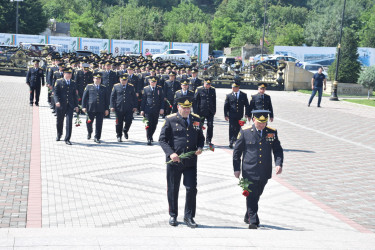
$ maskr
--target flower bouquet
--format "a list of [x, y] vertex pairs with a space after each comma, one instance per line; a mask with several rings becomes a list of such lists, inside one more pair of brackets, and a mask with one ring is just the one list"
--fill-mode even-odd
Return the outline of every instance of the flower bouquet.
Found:
[[245, 178], [241, 178], [238, 185], [242, 188], [243, 191], [242, 194], [243, 195], [246, 197], [249, 196], [249, 195], [251, 191], [248, 187], [248, 186], [253, 183], [247, 180], [249, 179]]
[[143, 122], [145, 125], [145, 126], [146, 131], [149, 127], [149, 122], [147, 118], [145, 117], [143, 118]]
[[77, 116], [75, 122], [75, 126], [78, 127], [80, 126], [81, 122], [81, 121], [79, 117], [79, 113], [77, 113]]
[[206, 128], [204, 125], [204, 123], [205, 117], [200, 117], [202, 126], [202, 130], [205, 130]]
[[[190, 152], [183, 153], [179, 155], [179, 158], [182, 159], [186, 159], [192, 157], [194, 154], [195, 156], [196, 151], [188, 151]], [[214, 144], [209, 144], [209, 147], [202, 149], [202, 152], [206, 151], [210, 151], [214, 152], [215, 149]], [[167, 164], [173, 163], [173, 160], [171, 160], [167, 162], [165, 163]]]
[[247, 121], [246, 122], [246, 118], [242, 118], [242, 119], [238, 121], [240, 126], [241, 126], [241, 127], [245, 125]]
[[172, 105], [171, 104], [168, 100], [168, 98], [166, 101], [170, 108], [172, 108]]

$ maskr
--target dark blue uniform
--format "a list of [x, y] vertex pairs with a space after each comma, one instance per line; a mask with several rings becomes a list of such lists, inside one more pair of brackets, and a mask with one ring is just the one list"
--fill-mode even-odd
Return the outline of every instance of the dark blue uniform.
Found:
[[[110, 107], [115, 109], [116, 117], [116, 131], [117, 137], [122, 137], [122, 132], [127, 133], [129, 130], [132, 123], [133, 117], [133, 109], [137, 107], [138, 100], [136, 95], [135, 88], [133, 84], [128, 84], [124, 85], [120, 84], [115, 84], [112, 90], [110, 102]], [[125, 126], [123, 125], [125, 121]]]
[[153, 91], [150, 86], [148, 86], [144, 88], [143, 92], [143, 96], [141, 104], [141, 111], [145, 112], [145, 117], [148, 119], [149, 123], [149, 127], [147, 130], [147, 139], [152, 141], [153, 139], [152, 138], [157, 126], [160, 110], [163, 109], [164, 111], [164, 95], [163, 90], [160, 86], [156, 86]]
[[165, 115], [169, 115], [172, 111], [172, 107], [169, 106], [174, 104], [174, 98], [176, 91], [181, 89], [181, 83], [177, 81], [173, 81], [167, 80], [164, 84], [164, 94], [167, 101], [171, 104], [166, 103]]
[[39, 106], [39, 99], [41, 87], [41, 85], [45, 86], [44, 73], [43, 69], [39, 68], [29, 68], [26, 78], [26, 82], [29, 86], [30, 90], [30, 96], [29, 101], [30, 99], [30, 105], [33, 105], [34, 101], [34, 94], [35, 96], [35, 104]]
[[226, 95], [226, 97], [224, 105], [224, 115], [225, 117], [229, 117], [229, 140], [231, 145], [235, 142], [239, 131], [240, 131], [241, 125], [240, 127], [239, 120], [241, 120], [244, 116], [244, 108], [245, 110], [245, 114], [249, 113], [248, 112], [249, 104], [247, 96], [247, 94], [239, 90], [237, 94], [233, 92], [231, 93]]
[[269, 113], [270, 118], [273, 118], [274, 116], [272, 104], [270, 96], [266, 94], [262, 95], [258, 93], [259, 94], [253, 95], [251, 97], [250, 104], [248, 112], [248, 116], [251, 117], [251, 112], [254, 110], [266, 110], [270, 111], [270, 115]]
[[[111, 70], [107, 71], [108, 70], [101, 70], [103, 71], [99, 71], [102, 75], [102, 80], [101, 84], [105, 86], [107, 90], [107, 94], [109, 100], [110, 99], [111, 91], [113, 87], [118, 81], [117, 73], [116, 72]], [[109, 114], [108, 117], [109, 119]], [[109, 103], [108, 104], [109, 106]], [[108, 107], [107, 108], [108, 110]]]
[[96, 123], [95, 138], [100, 141], [101, 136], [103, 120], [105, 111], [108, 110], [109, 105], [109, 101], [107, 93], [107, 88], [102, 85], [97, 86], [93, 84], [88, 84], [85, 89], [83, 93], [82, 102], [82, 108], [87, 108], [88, 119], [92, 120], [90, 123], [86, 122], [88, 133], [90, 138], [93, 131], [92, 125], [96, 117]]
[[63, 132], [63, 122], [66, 115], [66, 132], [65, 141], [70, 141], [72, 130], [72, 126], [73, 114], [74, 108], [78, 107], [78, 97], [76, 93], [77, 89], [74, 80], [70, 80], [70, 84], [68, 84], [66, 80], [62, 78], [56, 81], [54, 89], [54, 99], [55, 103], [60, 103], [60, 107], [56, 107], [57, 117], [57, 137], [60, 138]]
[[213, 135], [213, 126], [214, 116], [216, 113], [216, 91], [214, 87], [209, 87], [211, 88], [207, 89], [202, 86], [197, 88], [194, 97], [195, 101], [194, 112], [200, 116], [202, 120], [201, 124], [203, 127], [203, 125], [206, 119], [207, 121], [207, 127], [206, 142], [211, 142]]
[[[199, 116], [192, 114], [188, 116], [188, 125], [186, 125], [185, 121], [179, 113], [178, 113], [167, 116], [160, 133], [159, 142], [166, 155], [166, 162], [171, 160], [169, 156], [174, 153], [179, 155], [186, 152], [195, 151], [199, 148], [203, 148], [204, 144], [204, 138], [201, 126], [193, 124], [201, 122]], [[169, 207], [169, 213], [171, 217], [178, 217], [178, 198], [181, 176], [184, 175], [183, 183], [186, 188], [185, 218], [195, 218], [197, 186], [197, 156], [194, 155], [190, 158], [181, 160], [181, 163], [172, 163], [167, 165], [167, 191]]]
[[[175, 113], [176, 113], [178, 109], [177, 108], [177, 104], [176, 100], [181, 97], [185, 96], [189, 96], [194, 97], [194, 92], [190, 90], [187, 90], [184, 94], [181, 88], [180, 90], [176, 91], [174, 98], [173, 108], [172, 112]], [[194, 107], [194, 104], [193, 105]]]
[[233, 161], [234, 171], [241, 171], [241, 162], [242, 164], [242, 176], [252, 182], [254, 182], [248, 188], [252, 191], [247, 198], [247, 211], [245, 217], [251, 224], [259, 225], [259, 218], [257, 214], [258, 210], [258, 202], [264, 188], [268, 181], [272, 176], [272, 151], [273, 153], [276, 166], [282, 166], [283, 162], [283, 150], [277, 135], [277, 130], [267, 127], [261, 132], [262, 135], [258, 132], [254, 124], [250, 127], [241, 129], [234, 147], [233, 156]]
[[203, 85], [203, 81], [200, 79], [196, 77], [197, 78], [190, 77], [189, 79], [188, 77], [189, 83], [189, 90], [193, 91], [194, 92], [195, 92], [197, 88]]
[[89, 70], [85, 72], [84, 70], [77, 70], [75, 74], [75, 78], [74, 78], [77, 84], [78, 93], [79, 97], [81, 97], [82, 99], [83, 93], [87, 85], [93, 83], [93, 73]]
[[48, 92], [47, 99], [48, 103], [50, 103], [52, 108], [53, 97], [52, 99], [52, 89], [54, 85], [52, 81], [53, 79], [53, 75], [55, 71], [58, 71], [58, 67], [56, 66], [51, 66], [47, 68], [46, 75], [46, 83], [50, 90]]

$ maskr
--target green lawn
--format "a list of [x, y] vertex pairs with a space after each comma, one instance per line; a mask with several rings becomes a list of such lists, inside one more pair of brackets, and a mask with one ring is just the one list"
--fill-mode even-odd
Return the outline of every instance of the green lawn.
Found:
[[375, 107], [375, 100], [373, 99], [341, 99], [344, 101], [360, 104], [364, 105], [371, 106]]
[[[312, 91], [313, 90], [298, 90], [298, 92], [311, 95]], [[323, 93], [323, 97], [329, 97], [330, 95]], [[318, 94], [317, 92], [316, 97]]]

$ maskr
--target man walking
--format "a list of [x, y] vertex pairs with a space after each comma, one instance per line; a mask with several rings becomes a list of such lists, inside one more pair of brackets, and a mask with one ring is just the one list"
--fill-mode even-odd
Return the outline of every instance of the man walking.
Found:
[[34, 63], [33, 67], [29, 69], [26, 78], [26, 82], [29, 86], [30, 90], [30, 99], [29, 97], [30, 102], [30, 106], [33, 106], [34, 100], [34, 94], [35, 96], [35, 105], [39, 107], [39, 99], [40, 95], [41, 85], [43, 86], [45, 85], [44, 74], [43, 69], [39, 68], [39, 64], [40, 60], [36, 59], [35, 58], [32, 62]]
[[323, 83], [324, 85], [324, 90], [326, 90], [326, 78], [324, 74], [322, 73], [324, 68], [320, 67], [317, 73], [315, 73], [311, 81], [312, 94], [311, 95], [308, 103], [308, 107], [310, 107], [310, 105], [317, 92], [318, 92], [318, 102], [317, 107], [321, 107], [320, 105], [322, 97], [323, 87]]

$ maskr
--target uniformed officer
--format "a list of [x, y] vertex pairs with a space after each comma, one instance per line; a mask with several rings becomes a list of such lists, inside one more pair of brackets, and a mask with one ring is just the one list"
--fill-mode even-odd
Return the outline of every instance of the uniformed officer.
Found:
[[172, 105], [173, 105], [174, 101], [175, 92], [181, 88], [180, 84], [181, 83], [175, 80], [176, 76], [176, 73], [174, 72], [170, 72], [169, 75], [169, 80], [165, 81], [164, 86], [164, 93], [165, 97], [164, 98], [166, 103], [165, 110], [165, 115], [169, 115], [172, 111], [172, 107], [169, 106]]
[[249, 224], [249, 229], [257, 229], [260, 223], [258, 215], [258, 202], [266, 184], [272, 176], [272, 157], [271, 152], [273, 152], [276, 169], [276, 174], [281, 174], [283, 162], [283, 151], [275, 129], [265, 126], [267, 125], [269, 110], [256, 110], [252, 112], [254, 117], [253, 120], [254, 124], [250, 127], [241, 129], [234, 147], [233, 156], [233, 160], [234, 174], [236, 178], [239, 178], [242, 169], [242, 176], [252, 182], [249, 186], [251, 193], [246, 199], [246, 205], [247, 209], [244, 221]]
[[138, 76], [134, 73], [135, 65], [131, 65], [133, 66], [128, 66], [127, 70], [128, 72], [128, 83], [131, 83], [134, 87], [136, 92], [137, 100], [137, 108], [140, 109], [140, 107], [142, 99], [142, 92], [144, 87], [143, 84], [142, 80], [140, 80]]
[[[118, 143], [122, 141], [122, 133], [124, 133], [125, 139], [128, 139], [128, 132], [132, 123], [133, 118], [133, 114], [137, 109], [137, 104], [138, 102], [136, 94], [134, 85], [128, 82], [128, 75], [129, 74], [125, 73], [119, 77], [120, 83], [114, 85], [111, 95], [110, 103], [111, 111], [116, 113], [116, 131]], [[125, 121], [125, 126], [123, 125]]]
[[71, 79], [72, 77], [72, 68], [65, 68], [64, 71], [63, 78], [57, 80], [54, 89], [55, 95], [54, 93], [54, 98], [56, 107], [57, 117], [57, 134], [56, 141], [60, 141], [62, 135], [63, 129], [63, 123], [66, 115], [66, 135], [64, 140], [67, 145], [72, 145], [70, 141], [72, 130], [73, 110], [78, 111], [78, 101], [77, 90], [75, 81]]
[[244, 117], [244, 108], [245, 110], [245, 117], [248, 118], [247, 114], [247, 110], [249, 106], [249, 102], [247, 96], [247, 94], [239, 90], [240, 88], [240, 82], [233, 81], [232, 86], [232, 92], [226, 95], [224, 106], [224, 110], [225, 120], [229, 122], [229, 147], [233, 149], [233, 144], [236, 140], [238, 133], [240, 130], [241, 126], [238, 122]]
[[52, 65], [51, 65], [47, 67], [46, 76], [46, 83], [49, 90], [48, 92], [47, 99], [48, 103], [50, 104], [50, 108], [53, 109], [53, 105], [52, 90], [54, 85], [52, 81], [53, 79], [53, 75], [55, 71], [58, 71], [58, 66], [57, 66], [59, 62], [59, 57], [52, 55], [51, 61], [52, 59]]
[[[190, 90], [188, 90], [189, 86], [189, 83], [186, 79], [181, 82], [181, 89], [177, 91], [176, 92], [174, 97], [174, 101], [173, 108], [172, 112], [175, 113], [178, 111], [177, 106], [177, 99], [184, 96], [190, 96], [194, 98], [194, 92]], [[194, 99], [193, 101], [193, 107], [194, 105]]]
[[109, 114], [109, 110], [108, 109], [109, 105], [109, 101], [106, 88], [101, 84], [101, 80], [102, 74], [98, 72], [98, 73], [94, 74], [93, 78], [94, 82], [93, 84], [88, 84], [85, 89], [83, 93], [82, 102], [82, 110], [85, 114], [87, 111], [87, 118], [86, 122], [88, 134], [86, 139], [91, 139], [91, 135], [93, 131], [92, 125], [96, 117], [95, 135], [94, 140], [96, 143], [100, 143], [101, 134], [102, 130], [103, 118]]
[[29, 69], [26, 78], [26, 82], [29, 86], [30, 90], [30, 99], [29, 97], [30, 102], [30, 106], [33, 106], [34, 100], [34, 94], [35, 96], [35, 105], [39, 107], [39, 99], [41, 87], [41, 85], [44, 86], [45, 84], [44, 76], [44, 72], [43, 69], [39, 68], [39, 64], [40, 60], [36, 59], [35, 58], [32, 62], [34, 63], [33, 67]]
[[194, 93], [197, 88], [197, 87], [202, 86], [202, 80], [198, 78], [198, 69], [194, 68], [193, 68], [191, 72], [192, 72], [192, 75], [189, 79], [188, 77], [189, 81], [189, 90], [192, 90]]
[[273, 110], [271, 99], [271, 97], [265, 93], [267, 87], [267, 83], [259, 83], [258, 86], [258, 92], [256, 95], [252, 95], [251, 98], [248, 112], [248, 116], [251, 117], [251, 112], [254, 110], [266, 110], [270, 111], [270, 121], [273, 122], [274, 115]]
[[164, 114], [164, 95], [163, 90], [160, 86], [156, 86], [157, 82], [156, 78], [150, 78], [150, 85], [145, 87], [143, 91], [143, 96], [141, 104], [141, 115], [147, 119], [149, 127], [146, 130], [148, 145], [151, 145], [153, 141], [153, 135], [156, 129], [158, 121], [159, 114], [162, 115]]
[[216, 93], [215, 88], [211, 86], [211, 79], [208, 78], [204, 80], [204, 86], [201, 86], [196, 89], [194, 98], [195, 102], [194, 112], [200, 116], [202, 120], [201, 125], [204, 125], [205, 120], [207, 120], [207, 126], [206, 143], [210, 145], [213, 135], [213, 125], [214, 117], [216, 113]]
[[[178, 112], [168, 116], [166, 118], [160, 133], [159, 142], [166, 155], [166, 161], [174, 161], [167, 165], [167, 191], [169, 207], [169, 212], [170, 218], [169, 223], [172, 227], [177, 225], [178, 207], [178, 198], [181, 176], [184, 175], [183, 183], [186, 189], [186, 199], [184, 216], [184, 220], [188, 227], [194, 228], [198, 226], [194, 220], [196, 208], [197, 182], [197, 155], [201, 154], [204, 143], [204, 136], [200, 124], [200, 120], [199, 116], [195, 114], [191, 114], [192, 96], [185, 96], [178, 99]], [[186, 159], [180, 159], [179, 154], [195, 151], [195, 155]]]
[[[102, 82], [101, 84], [105, 86], [107, 91], [107, 96], [108, 100], [110, 99], [111, 91], [113, 87], [113, 85], [117, 83], [118, 79], [116, 72], [112, 70], [112, 62], [110, 61], [106, 61], [105, 64], [105, 69], [99, 72], [103, 73], [102, 74]], [[104, 117], [106, 118], [110, 118], [110, 114], [108, 113], [109, 114]], [[108, 110], [109, 108], [109, 106], [107, 108]], [[108, 105], [110, 104], [109, 103], [108, 101]]]
[[[79, 98], [82, 98], [84, 90], [88, 84], [92, 84], [93, 82], [93, 74], [90, 70], [89, 65], [90, 64], [84, 63], [82, 64], [83, 68], [82, 70], [77, 70], [75, 76], [75, 80], [77, 84], [78, 94]], [[78, 102], [81, 103], [82, 99]]]

